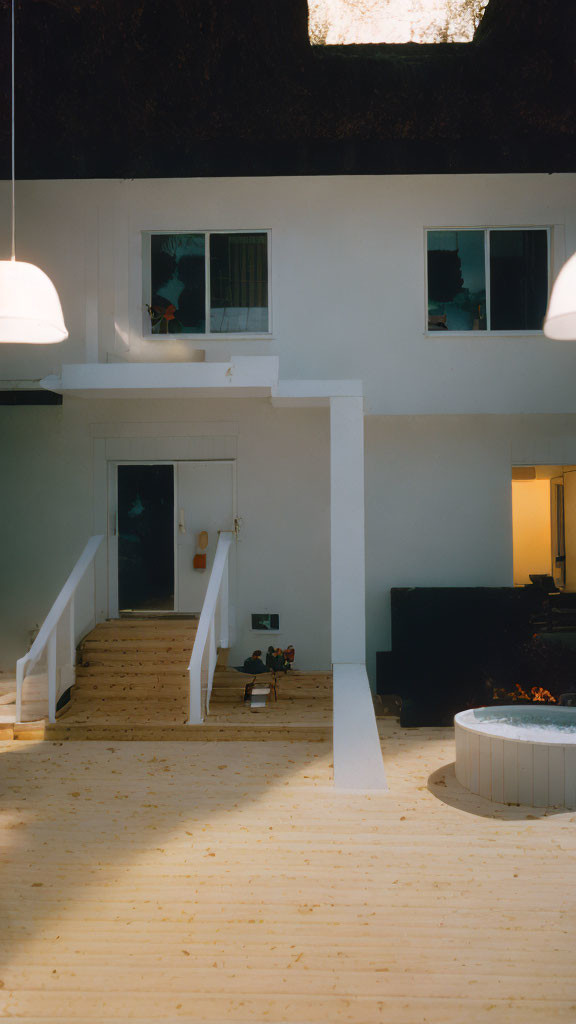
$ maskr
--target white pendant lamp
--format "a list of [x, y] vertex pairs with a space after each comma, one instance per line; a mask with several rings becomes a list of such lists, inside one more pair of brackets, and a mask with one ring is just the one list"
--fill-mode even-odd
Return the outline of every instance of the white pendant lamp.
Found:
[[30, 263], [17, 261], [15, 254], [15, 1], [12, 0], [12, 75], [11, 86], [12, 108], [12, 245], [11, 260], [0, 260], [0, 343], [21, 343], [44, 344], [61, 342], [68, 337], [58, 293], [50, 279], [42, 270]]
[[544, 332], [547, 337], [554, 340], [576, 341], [576, 253], [569, 259], [563, 266], [554, 284], [551, 295], [543, 327]]

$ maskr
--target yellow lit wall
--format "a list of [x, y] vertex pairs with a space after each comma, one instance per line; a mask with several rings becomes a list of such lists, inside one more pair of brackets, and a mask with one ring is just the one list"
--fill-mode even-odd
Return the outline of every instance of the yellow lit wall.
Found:
[[513, 580], [515, 585], [529, 583], [529, 573], [545, 574], [551, 571], [550, 480], [518, 480], [512, 482], [513, 554]]

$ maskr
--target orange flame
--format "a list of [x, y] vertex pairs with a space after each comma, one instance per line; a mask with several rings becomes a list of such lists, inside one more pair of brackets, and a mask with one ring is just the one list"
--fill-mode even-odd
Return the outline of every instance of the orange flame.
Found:
[[540, 686], [541, 687], [532, 687], [531, 694], [532, 692], [532, 699], [536, 702], [553, 703], [557, 703], [556, 698], [553, 697], [549, 690], [547, 690]]
[[494, 700], [511, 700], [512, 702], [524, 700], [540, 703], [557, 703], [557, 699], [552, 695], [550, 691], [541, 686], [533, 686], [529, 695], [521, 685], [517, 683], [513, 691], [509, 692], [504, 689], [495, 689], [493, 693]]

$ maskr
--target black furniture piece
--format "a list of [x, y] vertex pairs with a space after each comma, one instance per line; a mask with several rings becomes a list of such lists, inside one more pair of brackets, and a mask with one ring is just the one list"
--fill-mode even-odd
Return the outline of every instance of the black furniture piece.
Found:
[[377, 653], [377, 691], [382, 694], [396, 694], [402, 698], [401, 722], [402, 726], [448, 725], [452, 723], [453, 714], [467, 707], [482, 705], [491, 701], [493, 684], [514, 678], [518, 652], [530, 643], [534, 630], [534, 621], [541, 617], [546, 594], [540, 587], [530, 586], [519, 588], [395, 588], [391, 590], [392, 651]]

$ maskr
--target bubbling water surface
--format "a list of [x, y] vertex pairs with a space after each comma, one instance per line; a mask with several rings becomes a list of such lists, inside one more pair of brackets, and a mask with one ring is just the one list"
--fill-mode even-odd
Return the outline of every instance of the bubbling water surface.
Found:
[[576, 709], [545, 706], [480, 708], [469, 712], [463, 716], [462, 724], [467, 726], [480, 733], [513, 740], [545, 743], [576, 744]]

